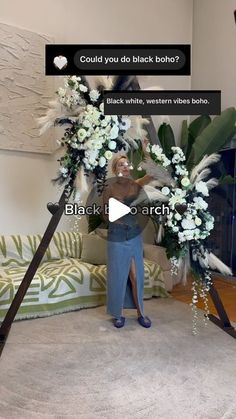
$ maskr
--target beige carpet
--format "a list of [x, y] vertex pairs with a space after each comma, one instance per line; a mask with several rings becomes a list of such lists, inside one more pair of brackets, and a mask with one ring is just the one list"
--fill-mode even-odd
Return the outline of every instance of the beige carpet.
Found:
[[0, 417], [5, 419], [12, 418], [32, 419], [45, 418], [134, 419], [138, 418], [163, 419], [192, 419], [197, 418], [208, 419], [236, 419], [236, 341], [211, 323], [205, 329], [203, 325], [199, 336], [191, 335], [191, 310], [186, 304], [170, 299], [154, 299], [144, 302], [145, 312], [153, 319], [153, 328], [145, 329], [138, 325], [133, 309], [124, 311], [130, 316], [124, 329], [115, 329], [105, 311], [105, 306], [55, 316], [48, 318], [14, 322], [8, 340], [0, 360]]

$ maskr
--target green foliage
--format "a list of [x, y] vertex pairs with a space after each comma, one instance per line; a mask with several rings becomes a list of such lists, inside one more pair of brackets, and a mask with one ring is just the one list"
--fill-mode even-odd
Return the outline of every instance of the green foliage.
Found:
[[172, 232], [167, 229], [165, 229], [165, 233], [160, 245], [166, 248], [166, 253], [168, 258], [174, 257], [178, 258], [183, 256], [187, 253], [187, 249], [186, 245], [180, 245], [178, 241], [178, 236]]
[[222, 112], [219, 116], [215, 117], [211, 123], [206, 126], [195, 139], [192, 145], [190, 154], [187, 160], [187, 166], [188, 170], [192, 169], [195, 165], [199, 163], [205, 155], [209, 155], [218, 151], [229, 142], [236, 133], [236, 129], [235, 125], [236, 121], [236, 109], [232, 107]]
[[168, 158], [171, 156], [171, 147], [176, 145], [175, 143], [175, 139], [173, 131], [170, 125], [165, 123], [164, 123], [160, 125], [158, 132], [158, 137], [160, 141], [162, 148], [164, 152]]
[[236, 184], [236, 179], [234, 178], [230, 175], [222, 175], [219, 179], [219, 185], [232, 184]]
[[188, 143], [188, 138], [189, 134], [188, 129], [187, 120], [183, 120], [182, 124], [181, 135], [181, 141], [180, 145], [182, 149], [186, 156], [186, 154]]
[[190, 154], [194, 143], [196, 139], [202, 132], [211, 122], [211, 118], [207, 115], [203, 115], [198, 117], [189, 124], [188, 131], [188, 137], [186, 146], [186, 150], [184, 150], [186, 158], [187, 161], [188, 159]]
[[92, 232], [93, 231], [104, 223], [104, 220], [101, 215], [91, 215], [89, 216], [88, 225], [88, 233]]

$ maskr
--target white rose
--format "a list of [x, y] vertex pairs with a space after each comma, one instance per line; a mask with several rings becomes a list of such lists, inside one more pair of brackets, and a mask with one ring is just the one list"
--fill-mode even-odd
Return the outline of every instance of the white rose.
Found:
[[113, 154], [110, 150], [107, 150], [104, 155], [107, 160], [110, 160], [112, 158]]
[[200, 181], [201, 182], [197, 182], [195, 186], [195, 189], [199, 192], [203, 194], [205, 196], [209, 196], [208, 188], [206, 184], [206, 182]]
[[184, 234], [187, 240], [192, 240], [194, 237], [194, 231], [192, 230], [185, 230]]
[[81, 81], [81, 78], [76, 76], [72, 76], [71, 79], [74, 83], [79, 82], [77, 81]]
[[181, 223], [181, 224], [183, 228], [183, 229], [188, 230], [195, 229], [196, 226], [194, 221], [193, 220], [183, 219]]
[[106, 163], [106, 158], [103, 156], [102, 155], [99, 159], [99, 165], [100, 167], [104, 167]]
[[108, 146], [110, 150], [114, 150], [116, 147], [116, 142], [114, 141], [110, 141], [108, 144]]
[[87, 131], [84, 129], [82, 128], [78, 130], [77, 135], [78, 138], [80, 142], [82, 142], [86, 136], [87, 135]]
[[103, 114], [104, 112], [104, 103], [102, 102], [99, 107], [99, 109]]
[[79, 84], [79, 90], [83, 92], [87, 92], [88, 88], [84, 85], [83, 84]]
[[163, 187], [161, 190], [162, 194], [167, 195], [170, 193], [170, 189], [167, 187]]
[[68, 171], [68, 169], [64, 167], [62, 167], [61, 166], [60, 171], [63, 175], [67, 173]]
[[66, 92], [66, 89], [64, 89], [60, 87], [59, 87], [58, 91], [58, 95], [61, 97], [65, 96]]
[[178, 232], [179, 231], [179, 227], [177, 226], [175, 226], [172, 228], [173, 232]]
[[200, 226], [202, 223], [201, 219], [198, 217], [197, 217], [194, 219], [196, 226]]
[[117, 138], [119, 133], [119, 129], [117, 125], [115, 125], [111, 128], [110, 133], [110, 139], [115, 139]]
[[194, 197], [193, 200], [195, 203], [194, 205], [196, 209], [204, 209], [204, 210], [208, 207], [208, 203], [205, 201], [204, 201], [202, 197]]
[[207, 221], [205, 225], [206, 229], [209, 231], [213, 229], [214, 227], [214, 226], [213, 222], [209, 221]]
[[99, 98], [100, 94], [98, 90], [94, 89], [92, 90], [91, 90], [89, 94], [91, 101], [95, 102]]
[[175, 217], [176, 220], [180, 221], [182, 217], [181, 216], [179, 213], [176, 213], [174, 217]]
[[181, 181], [182, 186], [186, 187], [189, 186], [190, 182], [188, 178], [187, 177], [183, 177]]

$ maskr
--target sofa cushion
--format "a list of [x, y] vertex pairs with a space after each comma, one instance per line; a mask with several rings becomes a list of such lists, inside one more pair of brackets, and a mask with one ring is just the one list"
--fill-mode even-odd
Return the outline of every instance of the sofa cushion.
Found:
[[[25, 266], [29, 264], [33, 257], [34, 253], [35, 253], [42, 238], [42, 235], [38, 234], [32, 235], [14, 235], [0, 236], [0, 266]], [[65, 258], [67, 257], [80, 258], [81, 252], [82, 234], [73, 232], [55, 232], [49, 245], [43, 257], [42, 261], [47, 261], [57, 259]]]
[[155, 262], [160, 265], [163, 270], [166, 271], [171, 269], [171, 264], [166, 255], [166, 249], [163, 247], [150, 244], [144, 243], [144, 256], [145, 258], [154, 262]]
[[83, 234], [82, 241], [82, 245], [81, 260], [88, 263], [96, 265], [106, 265], [107, 261], [107, 240], [94, 233], [89, 233], [91, 234]]

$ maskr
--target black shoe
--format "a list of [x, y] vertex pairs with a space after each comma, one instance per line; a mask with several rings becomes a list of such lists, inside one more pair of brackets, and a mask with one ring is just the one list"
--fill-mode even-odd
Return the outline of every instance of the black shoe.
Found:
[[125, 322], [125, 317], [121, 317], [119, 318], [114, 320], [114, 326], [118, 328], [120, 328], [124, 326]]

